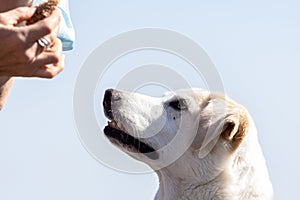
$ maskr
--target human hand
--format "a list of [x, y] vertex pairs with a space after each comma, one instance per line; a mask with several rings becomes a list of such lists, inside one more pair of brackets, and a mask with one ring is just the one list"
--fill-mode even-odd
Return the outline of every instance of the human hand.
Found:
[[[32, 25], [20, 27], [16, 26], [18, 24], [30, 18], [35, 12], [36, 8], [30, 7], [22, 7], [0, 14], [0, 76], [11, 76], [34, 77], [51, 78], [53, 77], [63, 70], [64, 62], [62, 51], [62, 46], [61, 42], [57, 37], [60, 19], [60, 15], [59, 11], [55, 10], [52, 15]], [[51, 41], [50, 47], [45, 50], [43, 49], [37, 44], [37, 40], [44, 37]]]

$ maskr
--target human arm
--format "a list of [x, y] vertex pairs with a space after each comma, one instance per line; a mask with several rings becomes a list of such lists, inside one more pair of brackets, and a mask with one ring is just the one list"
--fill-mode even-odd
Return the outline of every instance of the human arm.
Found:
[[[34, 77], [51, 78], [58, 74], [63, 68], [63, 56], [61, 50], [62, 49], [60, 40], [56, 38], [57, 34], [60, 17], [60, 13], [56, 10], [47, 18], [29, 26], [21, 27], [15, 26], [19, 23], [30, 18], [35, 11], [35, 8], [21, 7], [4, 13], [0, 13], [0, 47], [6, 47], [0, 49], [0, 110], [3, 105], [7, 97], [8, 91], [12, 84], [12, 77], [16, 76], [29, 77]], [[44, 51], [41, 52], [36, 41], [43, 37], [50, 39], [52, 47]]]
[[[8, 94], [13, 84], [13, 77], [1, 76], [0, 77], [0, 110], [1, 110], [7, 100]], [[5, 12], [20, 6], [27, 6], [31, 5], [33, 0], [2, 0], [0, 6], [0, 13]]]
[[4, 76], [2, 77], [0, 77], [0, 110], [2, 109], [6, 101], [10, 90], [13, 84], [13, 78]]

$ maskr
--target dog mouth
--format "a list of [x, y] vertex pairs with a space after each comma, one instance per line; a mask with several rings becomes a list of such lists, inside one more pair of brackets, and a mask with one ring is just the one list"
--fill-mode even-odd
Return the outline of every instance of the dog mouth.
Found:
[[116, 121], [112, 120], [108, 121], [108, 125], [104, 127], [104, 133], [113, 143], [117, 143], [117, 145], [121, 145], [126, 147], [126, 150], [132, 152], [136, 152], [136, 151], [143, 154], [149, 158], [153, 160], [159, 159], [158, 158], [158, 154], [155, 150], [154, 148], [149, 145], [130, 135], [124, 131], [118, 126]]

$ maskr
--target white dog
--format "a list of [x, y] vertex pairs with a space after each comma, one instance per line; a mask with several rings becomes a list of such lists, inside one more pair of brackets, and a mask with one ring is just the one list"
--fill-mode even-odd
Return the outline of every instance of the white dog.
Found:
[[221, 95], [198, 89], [182, 90], [173, 93], [167, 93], [163, 98], [155, 98], [139, 94], [115, 90], [107, 90], [103, 102], [106, 117], [110, 120], [104, 130], [105, 135], [119, 148], [134, 158], [148, 164], [158, 175], [160, 183], [159, 190], [156, 195], [155, 200], [181, 200], [185, 199], [198, 200], [268, 200], [273, 198], [272, 187], [262, 152], [258, 142], [256, 128], [249, 114], [244, 107]]

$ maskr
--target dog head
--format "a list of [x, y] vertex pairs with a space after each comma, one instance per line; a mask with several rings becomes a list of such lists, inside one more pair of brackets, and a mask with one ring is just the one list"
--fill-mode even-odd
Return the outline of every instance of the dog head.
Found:
[[156, 98], [147, 96], [140, 94], [110, 89], [105, 92], [103, 104], [106, 117], [110, 120], [103, 131], [110, 141], [123, 151], [136, 159], [146, 163], [155, 170], [162, 168], [169, 170], [172, 174], [179, 177], [184, 176], [203, 177], [208, 175], [208, 172], [219, 173], [229, 160], [233, 158], [247, 134], [248, 123], [248, 115], [246, 110], [240, 105], [226, 97], [203, 90], [199, 89], [185, 90], [180, 90], [173, 93], [167, 93], [161, 98]]

